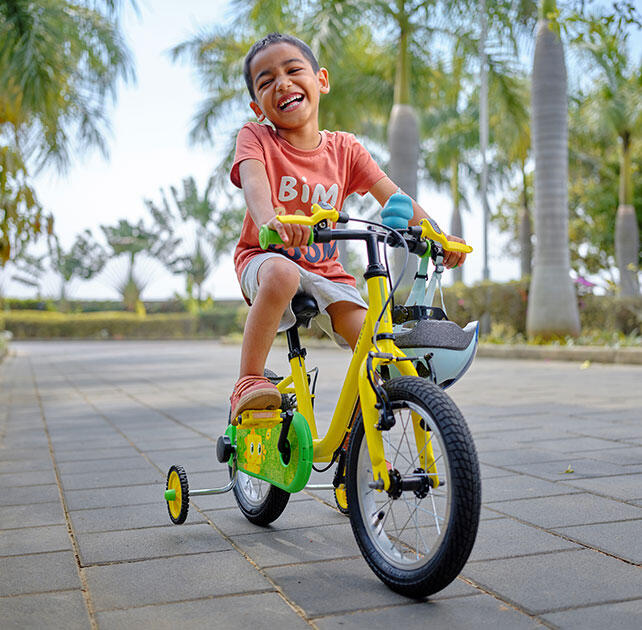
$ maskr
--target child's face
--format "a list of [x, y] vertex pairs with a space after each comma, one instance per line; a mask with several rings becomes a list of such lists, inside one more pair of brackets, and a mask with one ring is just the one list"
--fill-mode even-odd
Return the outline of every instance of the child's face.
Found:
[[323, 68], [315, 73], [310, 63], [298, 47], [287, 43], [273, 44], [256, 55], [249, 66], [257, 101], [250, 105], [260, 121], [265, 116], [278, 128], [292, 130], [302, 128], [311, 123], [318, 126], [318, 109], [320, 93], [328, 93], [329, 87], [327, 71]]

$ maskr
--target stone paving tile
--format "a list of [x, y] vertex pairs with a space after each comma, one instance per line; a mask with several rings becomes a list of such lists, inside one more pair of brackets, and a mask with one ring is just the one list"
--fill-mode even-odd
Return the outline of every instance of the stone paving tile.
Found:
[[[171, 523], [168, 512], [167, 505], [161, 498], [152, 503], [124, 506], [120, 506], [116, 509], [111, 507], [75, 510], [69, 512], [73, 528], [76, 533], [84, 533], [108, 531], [128, 530], [169, 525]], [[186, 525], [205, 521], [204, 517], [195, 509], [189, 509]]]
[[479, 454], [479, 459], [482, 464], [501, 466], [505, 466], [515, 464], [525, 464], [552, 461], [558, 461], [560, 458], [560, 453], [541, 449], [518, 447], [517, 448], [496, 450]]
[[[642, 520], [634, 520], [632, 521], [624, 521], [595, 525], [585, 525], [576, 527], [556, 528], [557, 532], [572, 539], [621, 558], [635, 563], [642, 564], [642, 546], [640, 542], [642, 535]], [[639, 515], [642, 517], [642, 510]]]
[[27, 460], [31, 461], [35, 460], [46, 461], [51, 465], [51, 457], [48, 447], [43, 448], [2, 448], [0, 451], [0, 458], [7, 466], [11, 461], [22, 460]]
[[2, 495], [2, 503], [6, 506], [29, 505], [40, 503], [45, 503], [59, 500], [60, 495], [57, 484], [49, 484], [47, 485], [42, 485], [19, 487], [9, 487], [3, 488]]
[[163, 501], [164, 483], [160, 482], [152, 485], [141, 485], [129, 487], [105, 488], [82, 490], [66, 490], [65, 495], [69, 509], [73, 510], [102, 507], [115, 507], [148, 503], [155, 501]]
[[96, 611], [135, 607], [150, 604], [161, 604], [222, 595], [251, 593], [255, 591], [274, 590], [269, 582], [261, 575], [236, 551], [221, 551], [208, 553], [102, 566], [89, 567], [85, 571]]
[[73, 450], [55, 451], [56, 463], [78, 461], [92, 461], [100, 459], [111, 459], [129, 456], [130, 457], [140, 456], [140, 453], [132, 446], [127, 446], [108, 448], [83, 449], [75, 451]]
[[94, 533], [79, 533], [77, 536], [82, 566], [111, 562], [142, 560], [153, 558], [176, 556], [198, 553], [228, 550], [233, 547], [208, 524], [194, 524], [189, 526], [181, 526], [171, 525], [164, 527]]
[[[558, 481], [571, 482], [577, 479], [601, 477], [615, 475], [628, 474], [626, 467], [608, 462], [585, 458], [572, 457], [552, 462], [534, 463], [522, 465], [509, 465], [505, 467], [511, 470], [555, 482]], [[567, 473], [569, 466], [573, 469], [573, 473]]]
[[211, 598], [194, 601], [98, 613], [97, 619], [100, 630], [167, 630], [199, 630], [219, 627], [228, 630], [248, 630], [248, 628], [270, 628], [286, 630], [309, 629], [310, 625], [292, 610], [277, 593], [268, 592], [250, 595]]
[[118, 487], [126, 487], [154, 483], [163, 484], [165, 476], [149, 465], [147, 468], [135, 469], [124, 469], [109, 471], [99, 471], [95, 472], [89, 471], [81, 473], [65, 473], [61, 474], [61, 481], [65, 490], [88, 489]]
[[315, 619], [315, 625], [321, 630], [388, 630], [399, 626], [406, 630], [447, 629], [472, 628], [483, 630], [516, 630], [538, 628], [545, 628], [540, 622], [507, 606], [500, 601], [488, 595], [482, 594], [475, 596], [407, 604], [379, 610], [359, 612]]
[[265, 567], [321, 560], [325, 560], [361, 556], [349, 522], [343, 524], [320, 527], [313, 527], [285, 530], [280, 530], [264, 533], [237, 536], [232, 538], [236, 545], [261, 567]]
[[629, 447], [617, 449], [608, 449], [601, 451], [593, 451], [589, 454], [591, 458], [618, 464], [625, 466], [632, 465], [638, 466], [642, 464], [642, 446], [638, 447], [629, 446]]
[[244, 517], [233, 498], [232, 493], [228, 493], [234, 501], [233, 508], [204, 512], [222, 532], [230, 536], [236, 536], [244, 534], [256, 534], [268, 531], [276, 531], [297, 528], [349, 523], [347, 517], [341, 514], [336, 510], [301, 493], [292, 497], [282, 515], [268, 527], [263, 527], [252, 524]]
[[109, 459], [87, 460], [64, 462], [58, 462], [58, 468], [62, 475], [71, 475], [80, 473], [95, 472], [124, 471], [150, 469], [156, 470], [142, 455], [137, 455], [133, 457], [117, 457]]
[[494, 479], [482, 485], [482, 500], [487, 503], [510, 501], [519, 499], [552, 496], [557, 495], [568, 495], [581, 492], [579, 490], [563, 485], [550, 482], [525, 475], [512, 475], [514, 476]]
[[5, 507], [0, 507], [0, 522], [4, 529], [22, 528], [39, 526], [64, 524], [65, 520], [64, 513], [60, 501], [44, 503], [38, 503], [31, 505], [25, 505]]
[[25, 528], [6, 530], [0, 530], [0, 556], [27, 554], [67, 550], [72, 549], [67, 527], [62, 525], [33, 528]]
[[642, 473], [623, 476], [605, 477], [599, 479], [566, 481], [568, 485], [574, 487], [610, 497], [617, 498], [626, 501], [637, 500], [642, 499]]
[[8, 473], [0, 473], [0, 488], [16, 488], [26, 486], [56, 484], [56, 478], [53, 470], [50, 465], [49, 469], [32, 471], [27, 471]]
[[52, 467], [52, 461], [48, 452], [47, 455], [40, 458], [15, 460], [10, 460], [5, 458], [4, 449], [0, 453], [0, 474], [9, 474], [25, 472], [33, 472], [50, 470]]
[[0, 582], [0, 596], [80, 588], [77, 566], [72, 552], [63, 551], [22, 556], [9, 556], [0, 558], [0, 574], [4, 577]]
[[498, 512], [509, 515], [545, 528], [551, 528], [634, 519], [639, 518], [642, 513], [637, 507], [587, 493], [570, 495], [528, 499], [510, 502], [488, 503], [487, 507]]
[[468, 562], [512, 557], [568, 549], [578, 549], [580, 546], [531, 526], [525, 525], [512, 520], [503, 518], [494, 520], [481, 520], [475, 544]]
[[513, 603], [530, 614], [541, 614], [559, 609], [621, 600], [638, 597], [642, 591], [642, 575], [638, 568], [590, 550], [581, 550], [544, 554], [536, 556], [468, 563], [461, 574]]
[[[302, 608], [308, 617], [312, 617], [407, 603], [408, 599], [388, 589], [373, 573], [362, 558], [298, 564], [266, 569], [266, 573], [282, 590], [286, 597]], [[461, 580], [456, 580], [445, 589], [430, 599], [437, 599], [475, 594], [477, 590]]]
[[564, 630], [586, 630], [590, 628], [607, 628], [611, 630], [634, 630], [639, 628], [642, 617], [642, 598], [631, 601], [580, 608], [567, 611], [543, 615], [543, 619]]
[[81, 591], [77, 590], [65, 591], [16, 596], [0, 599], [0, 612], [3, 630], [51, 629], [80, 630], [90, 630], [91, 626], [83, 597]]

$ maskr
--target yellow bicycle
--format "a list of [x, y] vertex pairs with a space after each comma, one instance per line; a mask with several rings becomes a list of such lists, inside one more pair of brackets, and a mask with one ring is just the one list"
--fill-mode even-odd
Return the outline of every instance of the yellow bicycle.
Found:
[[[477, 328], [461, 328], [444, 318], [443, 311], [420, 303], [393, 308], [387, 268], [382, 264], [381, 246], [403, 247], [422, 258], [423, 269], [431, 257], [439, 266], [444, 250], [472, 251], [468, 246], [446, 240], [437, 227], [429, 221], [409, 228], [397, 211], [388, 212], [387, 225], [371, 224], [365, 229], [332, 229], [332, 224], [349, 218], [334, 209], [316, 205], [312, 217], [289, 215], [279, 219], [312, 226], [310, 244], [342, 240], [365, 241], [368, 261], [365, 273], [369, 305], [363, 327], [350, 364], [327, 433], [319, 436], [314, 411], [315, 370], [308, 372], [298, 330], [319, 312], [312, 297], [298, 294], [291, 304], [298, 322], [286, 332], [291, 373], [283, 378], [266, 371], [283, 396], [281, 410], [246, 411], [231, 421], [217, 445], [217, 457], [230, 466], [230, 483], [221, 488], [190, 491], [184, 470], [179, 465], [170, 468], [165, 496], [173, 523], [184, 522], [191, 496], [233, 491], [242, 513], [255, 524], [266, 525], [283, 513], [291, 493], [305, 489], [314, 464], [336, 465], [332, 486], [340, 509], [349, 515], [352, 529], [363, 556], [376, 575], [392, 589], [409, 597], [423, 597], [443, 589], [458, 575], [470, 555], [477, 532], [481, 502], [480, 472], [474, 443], [463, 416], [442, 388], [456, 380], [450, 377], [453, 367], [445, 367], [447, 374], [440, 379], [438, 363], [448, 364], [448, 352], [460, 356], [459, 374], [469, 366], [477, 341]], [[261, 247], [281, 242], [276, 232], [260, 230]], [[426, 283], [420, 272], [416, 284]]]

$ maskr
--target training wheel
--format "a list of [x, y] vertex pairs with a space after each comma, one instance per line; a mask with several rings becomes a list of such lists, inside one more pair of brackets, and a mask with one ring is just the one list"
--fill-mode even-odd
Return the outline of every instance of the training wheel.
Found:
[[181, 466], [172, 466], [168, 472], [165, 496], [167, 503], [170, 518], [174, 524], [182, 524], [186, 520], [189, 507], [189, 487], [186, 473]]

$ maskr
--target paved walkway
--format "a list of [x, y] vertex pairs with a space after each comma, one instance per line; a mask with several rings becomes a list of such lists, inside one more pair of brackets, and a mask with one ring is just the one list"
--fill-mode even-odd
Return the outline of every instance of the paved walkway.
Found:
[[[0, 367], [0, 624], [3, 629], [51, 628], [230, 628], [408, 629], [639, 628], [642, 612], [642, 366], [633, 366], [523, 361], [478, 359], [468, 375], [450, 391], [473, 429], [482, 465], [484, 509], [477, 544], [460, 578], [428, 601], [415, 603], [390, 592], [374, 577], [360, 556], [347, 519], [333, 509], [330, 493], [297, 494], [274, 526], [265, 530], [251, 525], [240, 515], [231, 494], [194, 500], [185, 526], [170, 525], [162, 496], [167, 466], [177, 462], [187, 469], [192, 487], [212, 487], [226, 478], [214, 455], [214, 442], [227, 421], [227, 394], [237, 369], [238, 347], [202, 342], [18, 342]], [[337, 350], [310, 350], [310, 364], [320, 366], [319, 415], [326, 416], [348, 355]], [[283, 351], [278, 349], [271, 365], [278, 371], [284, 368]]]

